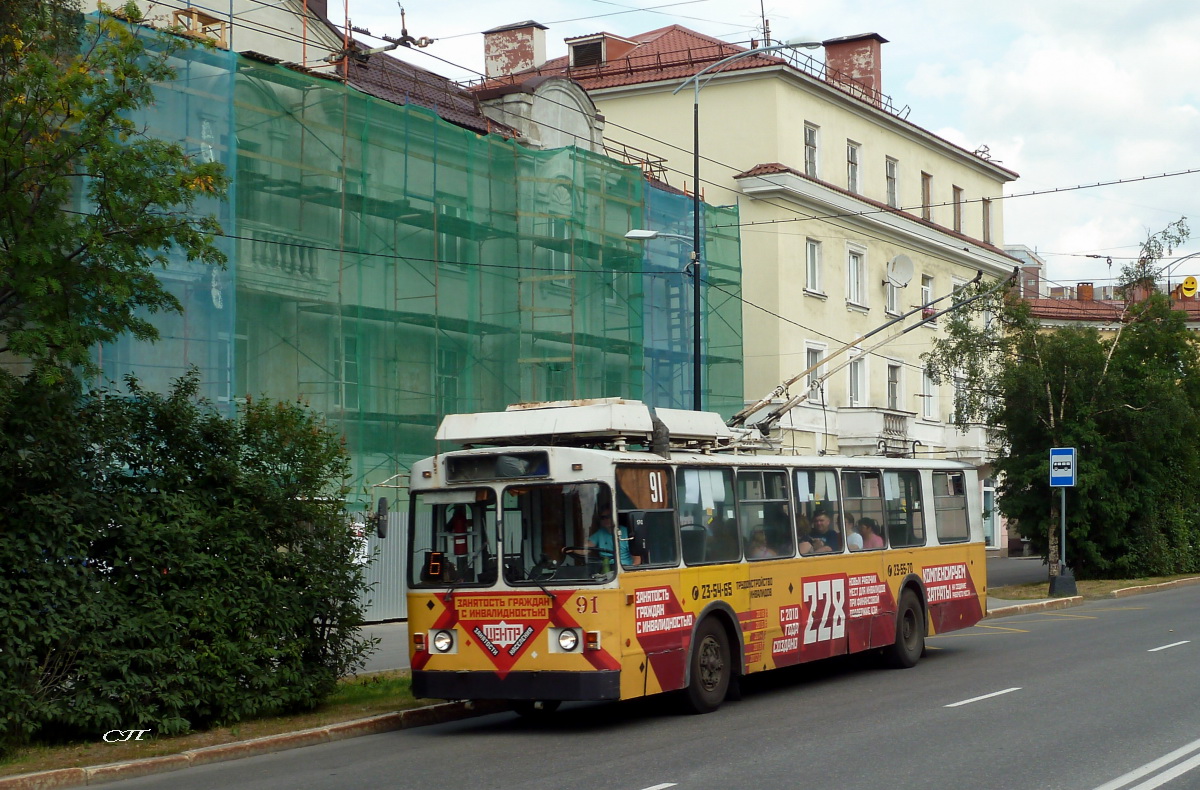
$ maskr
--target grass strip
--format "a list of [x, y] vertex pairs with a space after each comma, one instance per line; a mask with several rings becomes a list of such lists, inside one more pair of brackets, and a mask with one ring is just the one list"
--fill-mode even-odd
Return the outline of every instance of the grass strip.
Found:
[[91, 766], [181, 753], [188, 750], [286, 733], [418, 707], [433, 702], [415, 699], [411, 692], [411, 679], [407, 670], [359, 675], [344, 679], [327, 701], [311, 712], [262, 718], [169, 738], [155, 738], [152, 733], [146, 733], [141, 741], [106, 743], [99, 739], [87, 742], [37, 743], [15, 750], [0, 762], [0, 777], [54, 769]]

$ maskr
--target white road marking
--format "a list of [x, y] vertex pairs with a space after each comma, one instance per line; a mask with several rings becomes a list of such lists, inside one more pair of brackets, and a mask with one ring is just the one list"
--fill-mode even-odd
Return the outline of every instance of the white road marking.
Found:
[[943, 706], [949, 708], [958, 707], [1016, 691], [1021, 690], [1020, 686], [1011, 688], [976, 697], [950, 704]]
[[677, 785], [677, 783], [664, 783], [645, 788], [642, 790], [666, 790], [666, 788], [670, 788]]
[[1190, 643], [1191, 640], [1183, 640], [1151, 649], [1146, 652], [1156, 652], [1164, 650], [1170, 648], [1183, 645]]
[[[1097, 790], [1117, 790], [1170, 764], [1200, 749], [1200, 740], [1196, 740], [1180, 748], [1094, 789]], [[1200, 755], [1194, 757], [1143, 783], [1127, 789], [1129, 790], [1150, 790], [1200, 765]]]

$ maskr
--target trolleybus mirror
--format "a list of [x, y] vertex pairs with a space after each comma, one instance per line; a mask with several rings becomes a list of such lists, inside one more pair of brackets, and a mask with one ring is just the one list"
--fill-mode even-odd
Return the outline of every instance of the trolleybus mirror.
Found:
[[623, 538], [629, 540], [630, 553], [634, 557], [639, 557], [642, 564], [648, 561], [648, 553], [646, 527], [646, 515], [644, 511], [629, 511], [621, 515], [623, 523], [627, 528], [628, 534]]
[[376, 512], [374, 516], [376, 534], [381, 539], [386, 539], [388, 530], [388, 501], [386, 497], [380, 497], [378, 501]]

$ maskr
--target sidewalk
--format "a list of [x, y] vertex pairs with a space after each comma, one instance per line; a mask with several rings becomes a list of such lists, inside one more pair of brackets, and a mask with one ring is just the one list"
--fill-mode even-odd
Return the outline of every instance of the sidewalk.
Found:
[[360, 672], [368, 673], [391, 670], [410, 669], [408, 622], [404, 621], [369, 624], [360, 629], [365, 636], [377, 638], [381, 641]]
[[987, 611], [985, 619], [991, 619], [1017, 615], [1038, 611], [1049, 611], [1072, 607], [1081, 604], [1085, 599], [1081, 596], [1075, 596], [1059, 598], [1049, 598], [1033, 600], [1006, 600], [989, 596], [987, 600]]

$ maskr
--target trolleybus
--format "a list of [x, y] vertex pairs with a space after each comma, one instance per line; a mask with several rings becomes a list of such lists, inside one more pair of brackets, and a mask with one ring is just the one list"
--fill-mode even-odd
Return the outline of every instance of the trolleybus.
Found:
[[413, 692], [423, 698], [511, 700], [518, 711], [551, 710], [564, 700], [620, 700], [674, 691], [697, 713], [714, 710], [743, 675], [846, 654], [877, 650], [893, 666], [912, 667], [923, 654], [926, 636], [972, 626], [985, 615], [986, 577], [980, 510], [971, 504], [977, 486], [976, 469], [956, 461], [873, 457], [801, 456], [747, 451], [716, 414], [648, 408], [637, 401], [611, 400], [511, 407], [507, 412], [447, 416], [437, 436], [464, 448], [417, 462], [412, 468], [408, 544], [408, 602]]

